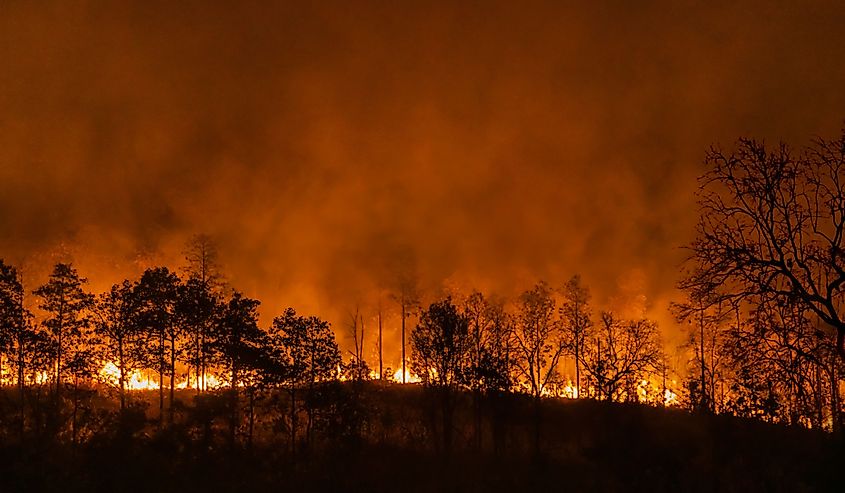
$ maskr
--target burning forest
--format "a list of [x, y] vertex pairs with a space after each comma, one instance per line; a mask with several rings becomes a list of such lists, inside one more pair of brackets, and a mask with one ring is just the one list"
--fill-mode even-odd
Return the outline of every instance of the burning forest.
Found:
[[0, 491], [541, 491], [839, 491], [845, 447], [845, 122], [843, 8], [834, 4], [791, 5], [565, 4], [554, 2], [290, 3], [12, 2], [0, 5]]

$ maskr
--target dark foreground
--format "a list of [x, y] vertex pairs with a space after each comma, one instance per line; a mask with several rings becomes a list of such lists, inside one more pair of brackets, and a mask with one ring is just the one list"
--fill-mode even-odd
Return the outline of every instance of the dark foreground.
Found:
[[183, 397], [173, 426], [161, 426], [144, 402], [137, 405], [143, 412], [121, 418], [114, 412], [91, 412], [98, 417], [72, 445], [64, 432], [51, 434], [29, 432], [22, 438], [7, 431], [0, 446], [0, 491], [72, 491], [215, 492], [222, 491], [393, 492], [652, 491], [842, 491], [843, 448], [841, 439], [822, 433], [734, 418], [690, 415], [682, 411], [588, 401], [545, 401], [538, 412], [532, 401], [519, 395], [475, 400], [467, 393], [450, 400], [451, 418], [443, 419], [444, 400], [416, 386], [342, 384], [332, 390], [331, 406], [315, 404], [310, 435], [299, 434], [297, 450], [292, 451], [284, 397], [270, 396], [257, 405], [252, 444], [246, 440], [242, 421], [234, 443], [227, 429], [225, 399]]

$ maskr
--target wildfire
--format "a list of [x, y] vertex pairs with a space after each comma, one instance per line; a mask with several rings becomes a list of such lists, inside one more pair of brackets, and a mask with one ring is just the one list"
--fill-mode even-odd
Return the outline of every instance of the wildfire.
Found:
[[[129, 390], [155, 390], [159, 389], [159, 382], [148, 376], [143, 375], [141, 371], [137, 370], [133, 370], [125, 375], [124, 382], [125, 388]], [[100, 379], [106, 383], [119, 387], [120, 382], [121, 370], [112, 362], [107, 362], [99, 372]]]
[[[124, 384], [126, 389], [131, 391], [150, 390], [157, 390], [161, 387], [156, 375], [145, 375], [141, 370], [133, 370], [126, 373]], [[100, 380], [115, 387], [119, 386], [120, 376], [120, 369], [112, 362], [106, 362], [99, 373]], [[214, 389], [225, 387], [227, 384], [219, 379], [213, 374], [207, 374], [204, 379], [205, 388]], [[187, 375], [184, 379], [176, 383], [175, 388], [180, 389], [197, 389], [197, 379]], [[200, 384], [204, 383], [200, 380]]]
[[[411, 373], [406, 369], [404, 374], [405, 378], [404, 381], [407, 383], [418, 383], [422, 380], [416, 375]], [[401, 383], [403, 382], [403, 373], [401, 368], [395, 371], [393, 377], [394, 381]]]

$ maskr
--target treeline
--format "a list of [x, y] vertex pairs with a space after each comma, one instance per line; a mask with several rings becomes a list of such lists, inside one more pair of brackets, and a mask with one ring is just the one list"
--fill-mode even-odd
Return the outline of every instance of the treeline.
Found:
[[[147, 402], [131, 393], [129, 379], [140, 371], [155, 375], [158, 412], [153, 417], [160, 428], [174, 425], [181, 410], [177, 392], [205, 395], [212, 380], [216, 395], [226, 395], [229, 441], [253, 441], [256, 402], [282, 390], [286, 393], [284, 424], [293, 451], [301, 436], [308, 442], [315, 419], [313, 403], [324, 383], [339, 380], [391, 379], [393, 369], [383, 367], [379, 334], [379, 373], [370, 370], [364, 355], [363, 317], [356, 313], [350, 326], [355, 349], [344, 363], [331, 326], [321, 318], [300, 316], [289, 307], [265, 329], [258, 326], [258, 302], [233, 289], [225, 289], [217, 266], [214, 246], [207, 237], [196, 237], [189, 245], [184, 279], [166, 267], [147, 268], [137, 280], [124, 280], [97, 296], [86, 291], [87, 281], [69, 264], [57, 263], [45, 284], [30, 292], [37, 299], [42, 319], [37, 323], [24, 302], [26, 293], [16, 269], [0, 260], [0, 366], [9, 369], [5, 382], [17, 388], [15, 427], [21, 435], [29, 431], [65, 436], [74, 444], [80, 439], [80, 414], [90, 413], [98, 390], [113, 383], [120, 416], [139, 411]], [[557, 291], [541, 282], [512, 302], [492, 301], [478, 291], [460, 300], [446, 297], [421, 310], [416, 296], [407, 293], [396, 296], [405, 317], [414, 311], [419, 321], [410, 334], [410, 367], [415, 379], [447, 396], [460, 388], [472, 391], [475, 399], [514, 392], [526, 393], [538, 399], [545, 396], [589, 397], [606, 400], [663, 403], [667, 389], [652, 386], [653, 376], [667, 374], [656, 324], [648, 319], [624, 320], [606, 311], [594, 326], [589, 292], [577, 276]], [[449, 406], [442, 409], [444, 446], [449, 446]], [[566, 359], [574, 363], [574, 381], [561, 370]], [[481, 409], [477, 409], [476, 436], [481, 437]]]

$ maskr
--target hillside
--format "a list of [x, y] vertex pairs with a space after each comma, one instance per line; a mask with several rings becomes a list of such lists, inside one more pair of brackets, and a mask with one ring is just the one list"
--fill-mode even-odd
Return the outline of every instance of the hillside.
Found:
[[[58, 438], [31, 435], [22, 446], [6, 428], [0, 452], [0, 491], [382, 491], [387, 492], [462, 491], [823, 491], [836, 490], [838, 466], [844, 456], [841, 440], [829, 434], [728, 417], [691, 415], [681, 410], [602, 402], [544, 400], [538, 412], [531, 399], [516, 395], [481, 399], [477, 408], [471, 394], [463, 393], [452, 398], [451, 447], [445, 446], [441, 397], [419, 386], [344, 383], [326, 387], [312, 403], [316, 410], [311, 441], [303, 438], [295, 457], [289, 451], [283, 416], [288, 404], [284, 395], [268, 395], [256, 406], [255, 437], [251, 447], [245, 442], [242, 427], [236, 446], [227, 441], [225, 395], [206, 395], [199, 399], [187, 392], [180, 394], [176, 424], [158, 431], [155, 406], [137, 403], [145, 399], [156, 402], [157, 394], [136, 395], [135, 409], [147, 408], [145, 414], [134, 414], [134, 423], [118, 426], [115, 411], [103, 408], [104, 401], [96, 402], [84, 440], [75, 447]], [[540, 416], [539, 451], [535, 442], [535, 417]], [[473, 431], [480, 416], [480, 443]]]

